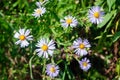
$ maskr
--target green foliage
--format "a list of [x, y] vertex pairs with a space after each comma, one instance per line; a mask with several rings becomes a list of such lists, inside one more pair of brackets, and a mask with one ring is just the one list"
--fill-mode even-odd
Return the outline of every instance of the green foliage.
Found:
[[113, 37], [112, 42], [113, 43], [119, 39], [120, 37], [120, 32], [116, 32]]
[[114, 5], [116, 0], [107, 0], [107, 3], [109, 7], [109, 11], [111, 11], [112, 6]]
[[[34, 11], [37, 7], [35, 4], [38, 0], [1, 0], [0, 3], [0, 80], [31, 80], [29, 79], [36, 80], [50, 80], [52, 79], [48, 76], [47, 76], [45, 71], [46, 69], [46, 65], [49, 63], [53, 63], [57, 64], [60, 68], [60, 72], [58, 76], [54, 79], [52, 80], [93, 80], [120, 79], [120, 57], [119, 59], [120, 53], [120, 0], [49, 0], [41, 6], [46, 8], [46, 13], [41, 16], [38, 18], [36, 18], [32, 15]], [[73, 45], [73, 41], [80, 37], [84, 39], [88, 39], [91, 45], [91, 49], [87, 49], [89, 54], [85, 56], [83, 56], [89, 58], [91, 63], [91, 69], [86, 72], [82, 71], [82, 69], [80, 69], [78, 61], [82, 59], [82, 57], [80, 57], [74, 54], [75, 53], [71, 46]], [[53, 39], [55, 42], [56, 50], [54, 51], [54, 55], [48, 59], [45, 59], [41, 57], [38, 57], [36, 52], [35, 52], [37, 41], [41, 39], [42, 38], [46, 38], [50, 40]], [[14, 37], [15, 32], [18, 32], [20, 28], [30, 29], [33, 36], [33, 41], [30, 41], [30, 45], [28, 47], [22, 48], [20, 46], [15, 44], [16, 40]], [[88, 10], [93, 6], [100, 6], [105, 14], [104, 16], [104, 20], [99, 24], [92, 24], [89, 19], [88, 16]], [[68, 15], [73, 16], [78, 20], [78, 24], [77, 27], [73, 28], [71, 27], [65, 28], [61, 25], [60, 20], [65, 18], [63, 17], [68, 16]], [[113, 63], [115, 64], [113, 65], [109, 65]], [[116, 61], [113, 60], [116, 59]]]
[[[117, 14], [116, 13], [115, 9], [114, 11], [111, 11], [111, 13], [107, 13], [104, 18], [104, 22], [103, 22], [96, 27], [101, 28], [106, 25], [109, 21], [109, 19], [110, 21], [113, 16], [113, 15]], [[106, 26], [106, 28], [107, 28], [107, 27]]]

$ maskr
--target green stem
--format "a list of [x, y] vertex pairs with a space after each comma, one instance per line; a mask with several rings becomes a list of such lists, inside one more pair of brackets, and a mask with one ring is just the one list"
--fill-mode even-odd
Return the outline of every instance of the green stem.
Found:
[[30, 76], [32, 80], [35, 78], [33, 78], [32, 69], [32, 59], [34, 58], [35, 54], [35, 53], [33, 53], [34, 55], [30, 58], [29, 63], [30, 72]]
[[77, 57], [73, 57], [79, 62], [80, 61]]
[[81, 0], [82, 8], [85, 9], [85, 4], [84, 0]]
[[53, 57], [51, 59], [52, 64], [54, 64], [55, 63]]
[[[43, 75], [45, 75], [45, 71], [46, 65], [46, 59], [44, 59], [44, 62], [42, 71]], [[43, 77], [43, 80], [45, 80], [45, 77]]]

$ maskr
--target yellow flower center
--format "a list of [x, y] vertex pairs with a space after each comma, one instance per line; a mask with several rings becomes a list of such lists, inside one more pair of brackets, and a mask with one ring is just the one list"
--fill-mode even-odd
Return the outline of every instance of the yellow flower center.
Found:
[[41, 14], [42, 10], [41, 9], [37, 9], [36, 12], [37, 14]]
[[25, 40], [26, 37], [24, 35], [20, 35], [19, 38], [21, 40]]
[[44, 44], [41, 48], [43, 51], [47, 51], [48, 50], [48, 46]]
[[68, 18], [66, 21], [67, 24], [71, 24], [72, 23], [72, 19]]
[[93, 14], [95, 18], [99, 18], [100, 15], [99, 12], [96, 12]]
[[85, 68], [88, 64], [87, 62], [83, 62], [82, 64]]
[[54, 67], [51, 67], [50, 70], [50, 72], [54, 73], [56, 70]]
[[82, 42], [79, 46], [80, 49], [84, 49], [85, 47], [85, 46]]

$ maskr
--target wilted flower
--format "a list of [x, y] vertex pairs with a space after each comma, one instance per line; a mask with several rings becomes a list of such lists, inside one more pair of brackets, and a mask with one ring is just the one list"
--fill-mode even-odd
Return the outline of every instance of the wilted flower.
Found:
[[57, 75], [58, 77], [59, 71], [59, 67], [57, 65], [53, 64], [47, 64], [46, 71], [47, 75], [48, 75], [52, 78], [56, 77]]
[[46, 11], [47, 10], [43, 7], [38, 7], [40, 8], [34, 9], [34, 13], [32, 14], [35, 18], [38, 17], [42, 16]]
[[87, 51], [86, 48], [90, 48], [91, 46], [88, 41], [87, 39], [81, 40], [83, 39], [80, 38], [76, 39], [73, 43], [73, 48], [75, 49], [74, 51], [77, 55], [84, 56], [82, 55], [87, 55]]
[[33, 40], [32, 36], [33, 37], [32, 35], [28, 35], [30, 34], [30, 30], [29, 29], [25, 30], [26, 29], [20, 29], [19, 31], [15, 33], [14, 37], [18, 39], [20, 39], [16, 42], [14, 43], [18, 45], [19, 43], [21, 47], [25, 47], [29, 45], [29, 42], [27, 42]]
[[104, 12], [102, 12], [99, 6], [94, 6], [89, 10], [88, 15], [88, 17], [92, 23], [97, 24], [101, 23], [103, 20]]
[[37, 47], [39, 48], [36, 49], [36, 53], [37, 52], [39, 57], [43, 56], [44, 58], [48, 58], [48, 53], [51, 57], [52, 56], [54, 51], [55, 47], [54, 41], [52, 39], [49, 43], [48, 40], [48, 39], [41, 38], [43, 39], [39, 40], [36, 46]]
[[80, 68], [84, 71], [88, 71], [88, 70], [91, 66], [91, 64], [89, 60], [90, 59], [85, 58], [83, 59], [80, 61], [79, 60]]
[[63, 19], [60, 20], [62, 26], [67, 28], [68, 26], [72, 27], [76, 27], [78, 23], [77, 19], [76, 18], [69, 15], [67, 16]]

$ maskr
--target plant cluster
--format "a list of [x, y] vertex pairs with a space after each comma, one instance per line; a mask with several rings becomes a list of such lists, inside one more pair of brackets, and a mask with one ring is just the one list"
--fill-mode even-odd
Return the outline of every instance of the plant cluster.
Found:
[[1, 59], [0, 60], [0, 74], [3, 73], [0, 77], [3, 80], [34, 80], [79, 80], [83, 79], [92, 80], [100, 79], [104, 80], [109, 79], [120, 79], [120, 46], [119, 48], [120, 42], [120, 30], [119, 26], [120, 18], [120, 5], [119, 7], [120, 1], [118, 0], [41, 0], [37, 1], [31, 0], [18, 0], [14, 2], [14, 0], [6, 1], [0, 1], [1, 6], [0, 15], [0, 23], [1, 27], [0, 32], [1, 41], [0, 46], [1, 44], [0, 55]]

